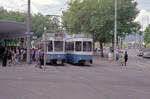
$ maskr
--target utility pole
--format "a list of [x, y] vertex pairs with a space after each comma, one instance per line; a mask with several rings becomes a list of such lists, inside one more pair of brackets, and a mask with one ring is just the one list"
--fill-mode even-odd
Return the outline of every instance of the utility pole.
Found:
[[114, 35], [114, 59], [116, 59], [116, 50], [117, 46], [116, 42], [117, 38], [117, 0], [115, 0], [115, 25], [114, 32], [115, 30]]
[[47, 32], [45, 26], [44, 29], [44, 72], [46, 69], [46, 50], [47, 52], [46, 45], [46, 39], [47, 41], [46, 32]]
[[30, 0], [28, 0], [28, 9], [27, 16], [28, 14], [27, 19], [27, 63], [30, 64], [30, 52], [31, 46], [30, 33], [30, 25], [31, 27], [30, 20]]

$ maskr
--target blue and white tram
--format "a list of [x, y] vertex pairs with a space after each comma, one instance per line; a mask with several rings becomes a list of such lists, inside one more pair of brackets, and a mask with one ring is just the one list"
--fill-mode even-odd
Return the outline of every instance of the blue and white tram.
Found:
[[62, 64], [64, 63], [66, 59], [65, 54], [65, 43], [64, 34], [60, 33], [50, 33], [52, 34], [48, 33], [46, 35], [46, 63], [55, 64]]
[[90, 63], [92, 64], [93, 50], [92, 42], [93, 42], [92, 38], [87, 38], [83, 36], [85, 35], [76, 34], [75, 36], [75, 34], [71, 37], [66, 38], [66, 58], [68, 63], [76, 64], [80, 64], [81, 62], [81, 64]]

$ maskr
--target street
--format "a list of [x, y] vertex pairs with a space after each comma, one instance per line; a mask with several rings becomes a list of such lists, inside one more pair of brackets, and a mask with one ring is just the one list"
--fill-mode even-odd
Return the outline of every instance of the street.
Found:
[[145, 59], [136, 56], [137, 52], [137, 51], [133, 50], [129, 50], [129, 59], [127, 67], [119, 66], [117, 63], [113, 62], [108, 62], [107, 59], [103, 59], [99, 57], [94, 57], [94, 60], [93, 65], [81, 66], [72, 65], [68, 64], [65, 64], [65, 66], [47, 66], [46, 71], [41, 70], [43, 69], [36, 68], [32, 65], [18, 65], [10, 66], [5, 68], [0, 67], [0, 99], [149, 99], [150, 95], [150, 59]]

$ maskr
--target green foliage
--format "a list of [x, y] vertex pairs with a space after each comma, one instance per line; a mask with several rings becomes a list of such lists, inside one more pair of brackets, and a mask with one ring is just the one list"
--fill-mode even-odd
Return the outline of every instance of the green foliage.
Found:
[[144, 38], [145, 43], [150, 43], [150, 25], [146, 28]]
[[146, 48], [149, 49], [150, 49], [150, 43], [148, 43], [147, 45], [146, 43]]
[[[44, 32], [50, 32], [54, 32], [54, 28], [53, 28], [55, 24], [58, 26], [58, 23], [53, 24], [55, 23], [53, 23], [53, 19], [52, 19], [47, 16], [41, 15], [43, 14], [38, 13], [38, 14], [31, 15], [31, 24], [32, 28], [31, 26], [31, 31], [34, 32], [34, 36], [41, 37]], [[10, 11], [5, 10], [4, 8], [0, 7], [0, 20], [5, 20], [9, 21], [22, 22], [26, 24], [27, 22], [27, 14], [25, 13]], [[44, 26], [47, 30], [45, 31], [44, 30]]]
[[[70, 1], [68, 10], [65, 12], [63, 12], [63, 16], [62, 18], [64, 27], [72, 34], [73, 33], [82, 33], [89, 34], [93, 37], [95, 41], [100, 41], [104, 43], [110, 42], [113, 40], [114, 28], [114, 0], [75, 0], [71, 2]], [[118, 24], [117, 22], [118, 30], [118, 36], [123, 37], [133, 33], [137, 33], [138, 30], [139, 32], [139, 24], [134, 22], [134, 20], [136, 16], [138, 13], [138, 11], [136, 7], [137, 5], [137, 3], [132, 0], [118, 0], [118, 7], [117, 9], [118, 13], [117, 18]]]

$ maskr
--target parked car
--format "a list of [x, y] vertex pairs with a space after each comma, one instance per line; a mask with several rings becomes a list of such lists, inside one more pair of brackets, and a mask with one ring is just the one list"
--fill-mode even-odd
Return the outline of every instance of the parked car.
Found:
[[146, 57], [150, 57], [150, 49], [142, 49], [144, 50], [139, 50], [139, 54], [138, 52], [137, 56]]
[[146, 58], [150, 58], [150, 51], [145, 51], [144, 53], [143, 51], [143, 56], [142, 57]]
[[143, 56], [144, 52], [144, 50], [139, 50], [139, 51], [137, 55], [138, 56]]

